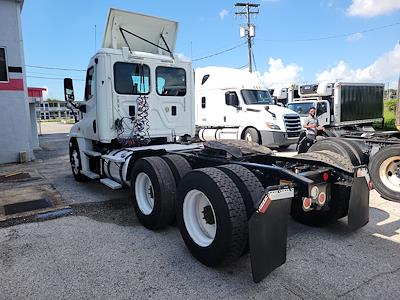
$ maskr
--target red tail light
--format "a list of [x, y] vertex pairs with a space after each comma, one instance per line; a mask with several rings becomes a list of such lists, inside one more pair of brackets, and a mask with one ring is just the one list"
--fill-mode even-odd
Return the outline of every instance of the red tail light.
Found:
[[303, 198], [303, 209], [306, 210], [310, 209], [312, 203], [312, 199], [310, 198]]
[[328, 172], [324, 172], [323, 175], [323, 180], [326, 182], [328, 182], [329, 178], [329, 173]]

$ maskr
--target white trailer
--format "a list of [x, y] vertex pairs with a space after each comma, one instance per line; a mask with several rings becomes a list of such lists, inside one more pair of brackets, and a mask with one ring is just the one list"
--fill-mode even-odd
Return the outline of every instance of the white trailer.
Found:
[[177, 22], [112, 9], [109, 14], [103, 46], [90, 60], [86, 78], [85, 102], [75, 103], [72, 79], [64, 79], [65, 99], [82, 111], [82, 119], [72, 127], [69, 144], [70, 161], [73, 175], [76, 181], [97, 180], [113, 189], [130, 188], [130, 197], [138, 220], [147, 228], [153, 230], [164, 228], [176, 220], [185, 244], [194, 257], [207, 266], [214, 266], [231, 263], [250, 250], [253, 278], [256, 283], [285, 262], [287, 230], [289, 212], [297, 220], [306, 224], [320, 226], [347, 215], [350, 227], [358, 228], [368, 223], [369, 179], [365, 166], [353, 167], [345, 157], [328, 151], [303, 154], [294, 158], [276, 157], [269, 148], [245, 141], [214, 141], [198, 144], [188, 142], [188, 137], [194, 137], [194, 83], [191, 62], [173, 54], [177, 29]]
[[286, 147], [292, 144], [296, 144], [301, 131], [300, 118], [298, 114], [286, 108], [276, 105], [267, 88], [256, 75], [243, 70], [219, 67], [196, 68], [195, 94], [196, 100], [196, 124], [199, 137], [202, 141], [232, 139], [241, 139], [254, 142], [271, 147]]

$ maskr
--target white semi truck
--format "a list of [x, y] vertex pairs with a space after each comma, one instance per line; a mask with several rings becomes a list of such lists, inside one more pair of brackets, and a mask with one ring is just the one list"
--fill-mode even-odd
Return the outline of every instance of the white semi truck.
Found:
[[[300, 86], [298, 90], [299, 97], [288, 103], [288, 107], [301, 115], [302, 123], [307, 116], [310, 107], [316, 107], [316, 115], [319, 120], [319, 124], [325, 127], [323, 134], [328, 138], [319, 141], [311, 147], [309, 151], [320, 150], [329, 150], [341, 154], [350, 153], [349, 157], [355, 165], [360, 164], [368, 164], [374, 188], [386, 199], [400, 202], [400, 131], [375, 131], [371, 124], [383, 122], [383, 104], [384, 84], [376, 83], [358, 83], [342, 82], [324, 83]], [[399, 111], [396, 116], [399, 118]]]
[[268, 90], [258, 77], [254, 74], [244, 70], [219, 67], [196, 68], [195, 93], [196, 114], [195, 119], [199, 138], [204, 141], [231, 139], [241, 139], [258, 143], [270, 147], [286, 147], [292, 144], [296, 144], [301, 131], [300, 118], [298, 114], [286, 108], [276, 105]]
[[112, 189], [129, 188], [131, 200], [138, 220], [147, 228], [153, 230], [161, 229], [176, 221], [185, 244], [193, 256], [208, 267], [231, 263], [249, 250], [254, 282], [258, 282], [286, 261], [287, 222], [289, 214], [304, 224], [320, 226], [347, 216], [350, 228], [360, 228], [369, 221], [369, 178], [366, 166], [354, 166], [344, 157], [329, 151], [318, 151], [289, 158], [275, 156], [268, 148], [247, 141], [212, 141], [204, 143], [190, 143], [188, 137], [195, 135], [194, 77], [190, 61], [173, 54], [177, 30], [177, 22], [113, 9], [109, 14], [102, 48], [90, 59], [87, 71], [84, 102], [76, 102], [71, 78], [64, 79], [65, 99], [81, 111], [82, 119], [73, 126], [70, 133], [69, 149], [72, 174], [77, 181], [98, 180]]

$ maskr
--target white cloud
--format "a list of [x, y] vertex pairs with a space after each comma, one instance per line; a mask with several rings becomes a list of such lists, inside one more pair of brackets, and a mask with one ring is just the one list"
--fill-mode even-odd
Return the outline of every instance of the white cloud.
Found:
[[389, 80], [393, 80], [400, 72], [400, 44], [397, 44], [392, 50], [384, 54], [380, 57], [372, 64], [364, 68], [352, 69], [345, 61], [340, 61], [338, 65], [322, 72], [317, 74], [316, 77], [318, 82], [325, 81], [337, 81], [335, 80], [358, 82], [385, 82]]
[[260, 77], [265, 83], [269, 88], [276, 88], [281, 87], [288, 86], [293, 83], [299, 82], [301, 80], [300, 75], [303, 69], [302, 67], [295, 64], [290, 64], [285, 66], [283, 62], [280, 58], [276, 59], [270, 57], [268, 62], [269, 66], [268, 70], [263, 74], [259, 74]]
[[380, 15], [387, 14], [400, 9], [400, 0], [352, 0], [352, 4], [347, 8], [347, 14], [351, 16], [374, 17]]
[[219, 12], [219, 16], [221, 20], [225, 20], [223, 19], [230, 13], [225, 9], [223, 9], [223, 10]]
[[357, 33], [355, 33], [347, 37], [347, 41], [352, 42], [357, 41], [363, 38], [363, 34], [359, 32]]

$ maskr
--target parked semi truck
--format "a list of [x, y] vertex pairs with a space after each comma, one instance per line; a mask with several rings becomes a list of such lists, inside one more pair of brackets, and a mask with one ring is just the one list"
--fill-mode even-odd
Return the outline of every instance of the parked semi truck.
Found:
[[[336, 82], [299, 86], [299, 93], [300, 97], [287, 104], [289, 108], [299, 113], [303, 122], [310, 107], [316, 107], [316, 115], [320, 124], [326, 128], [322, 134], [328, 138], [319, 141], [311, 147], [309, 151], [322, 150], [328, 150], [344, 154], [350, 149], [352, 153], [348, 156], [355, 165], [368, 163], [374, 188], [386, 199], [394, 201], [400, 201], [400, 131], [375, 131], [371, 124], [383, 122], [383, 102], [384, 84], [368, 83], [356, 83]], [[349, 145], [343, 145], [344, 138]], [[399, 112], [396, 117], [399, 118]]]
[[292, 144], [296, 144], [301, 131], [300, 118], [298, 114], [286, 108], [276, 105], [267, 88], [256, 75], [247, 71], [229, 68], [217, 67], [196, 68], [195, 95], [196, 115], [195, 119], [199, 138], [204, 141], [230, 139], [241, 139], [254, 142], [271, 147], [287, 147]]
[[360, 228], [369, 221], [369, 177], [366, 166], [353, 166], [347, 158], [330, 151], [316, 151], [289, 158], [275, 156], [270, 149], [255, 143], [233, 140], [190, 143], [188, 137], [195, 135], [195, 121], [194, 76], [190, 61], [173, 54], [178, 24], [173, 21], [112, 9], [108, 16], [103, 46], [89, 61], [86, 78], [85, 98], [83, 102], [74, 102], [75, 97], [72, 79], [64, 79], [65, 99], [81, 110], [82, 119], [73, 126], [70, 133], [69, 150], [72, 173], [76, 181], [97, 180], [113, 189], [128, 188], [137, 218], [149, 230], [161, 229], [176, 221], [185, 244], [193, 256], [208, 267], [231, 263], [249, 251], [254, 282], [258, 282], [286, 261], [287, 226], [289, 214], [304, 224], [320, 226], [348, 215], [350, 228]]

